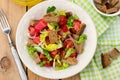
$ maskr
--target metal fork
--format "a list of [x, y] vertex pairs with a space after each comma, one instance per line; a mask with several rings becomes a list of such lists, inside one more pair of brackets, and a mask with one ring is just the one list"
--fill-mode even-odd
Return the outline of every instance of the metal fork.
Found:
[[11, 29], [6, 16], [3, 10], [1, 8], [0, 13], [0, 21], [1, 25], [0, 26], [3, 32], [7, 35], [10, 47], [11, 47], [12, 54], [14, 58], [16, 64], [18, 68], [19, 73], [22, 80], [27, 80], [27, 77], [21, 63], [20, 59], [16, 50], [12, 42], [9, 34], [10, 34], [11, 30]]

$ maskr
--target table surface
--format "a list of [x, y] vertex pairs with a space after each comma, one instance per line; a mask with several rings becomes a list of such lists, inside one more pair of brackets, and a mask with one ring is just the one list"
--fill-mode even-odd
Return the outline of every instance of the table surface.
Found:
[[[5, 71], [6, 70], [2, 70], [4, 69], [0, 67], [0, 80], [21, 80], [19, 75], [18, 70], [14, 61], [14, 59], [11, 53], [11, 51], [8, 43], [7, 36], [5, 36], [2, 32], [0, 28], [0, 52], [1, 50], [0, 55], [0, 61], [3, 57], [7, 56], [7, 57], [9, 60], [11, 64], [9, 68]], [[19, 22], [19, 21], [24, 14], [26, 13], [26, 9], [28, 8], [15, 4], [12, 0], [0, 0], [0, 9], [2, 8], [6, 14], [7, 17], [11, 26], [12, 30], [10, 35], [15, 46], [15, 38], [17, 26]], [[25, 66], [24, 64], [23, 66], [28, 78], [28, 80], [53, 80], [51, 79], [44, 78], [33, 73], [26, 67]], [[80, 74], [76, 74], [76, 75], [69, 78], [63, 79], [60, 80], [80, 80]]]

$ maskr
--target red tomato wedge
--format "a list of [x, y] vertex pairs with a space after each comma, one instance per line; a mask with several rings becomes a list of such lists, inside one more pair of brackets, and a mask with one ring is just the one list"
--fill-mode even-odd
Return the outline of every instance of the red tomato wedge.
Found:
[[66, 25], [62, 25], [64, 26], [61, 26], [61, 28], [63, 32], [67, 32], [68, 31], [68, 27]]
[[74, 46], [74, 44], [72, 40], [68, 40], [64, 42], [64, 47], [67, 48], [73, 48]]
[[29, 32], [31, 36], [34, 36], [36, 33], [36, 31], [34, 27], [33, 26], [29, 26]]
[[39, 32], [45, 28], [46, 26], [47, 28], [47, 23], [44, 19], [40, 19], [40, 20], [36, 26], [35, 25], [35, 29]]
[[73, 27], [75, 31], [76, 29], [76, 31], [80, 30], [80, 27], [81, 21], [77, 20], [74, 20], [74, 27]]
[[40, 38], [39, 37], [35, 37], [33, 40], [34, 43], [37, 44], [40, 42]]
[[77, 53], [74, 53], [70, 55], [70, 57], [75, 58], [77, 58]]
[[45, 58], [45, 55], [41, 53], [40, 54], [40, 59]]
[[51, 62], [45, 64], [45, 67], [51, 67], [53, 65], [53, 61], [49, 61]]
[[53, 56], [53, 58], [58, 54], [59, 50], [54, 50], [56, 51], [52, 51], [50, 54], [52, 58]]
[[67, 21], [67, 20], [66, 16], [60, 15], [59, 17], [60, 19], [59, 24], [62, 25], [66, 25]]

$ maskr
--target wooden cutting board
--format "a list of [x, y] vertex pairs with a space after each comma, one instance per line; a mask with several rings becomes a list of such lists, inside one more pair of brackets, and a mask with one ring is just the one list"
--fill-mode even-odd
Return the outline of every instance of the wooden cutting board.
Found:
[[[6, 70], [0, 67], [0, 80], [21, 80], [19, 74], [15, 63], [12, 55], [11, 52], [7, 39], [7, 35], [6, 37], [2, 32], [0, 28], [0, 60], [4, 58], [2, 57], [7, 57], [9, 61], [8, 61], [10, 64], [8, 69], [6, 69]], [[10, 35], [15, 46], [15, 36], [18, 23], [23, 15], [26, 13], [26, 7], [21, 6], [16, 4], [11, 0], [0, 0], [0, 9], [2, 8], [6, 14], [7, 16], [12, 29], [11, 35]], [[47, 79], [39, 76], [33, 73], [27, 68], [23, 65], [26, 73], [28, 77], [28, 80], [53, 80], [51, 79]], [[66, 79], [60, 79], [63, 80], [80, 80], [80, 78], [79, 74], [78, 74], [74, 76]]]

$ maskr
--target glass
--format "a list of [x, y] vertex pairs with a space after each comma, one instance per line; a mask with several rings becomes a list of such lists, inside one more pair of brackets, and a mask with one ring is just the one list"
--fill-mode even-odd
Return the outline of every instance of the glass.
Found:
[[14, 2], [23, 6], [33, 6], [38, 3], [43, 1], [45, 0], [13, 0]]

